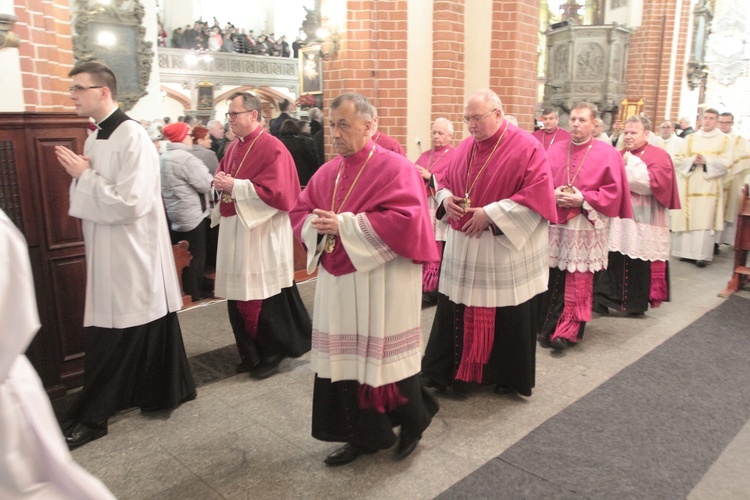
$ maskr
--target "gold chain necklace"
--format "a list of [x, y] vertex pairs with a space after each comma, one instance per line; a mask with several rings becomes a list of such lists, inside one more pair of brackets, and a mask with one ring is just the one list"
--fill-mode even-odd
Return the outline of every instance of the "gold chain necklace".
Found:
[[429, 171], [431, 171], [431, 168], [435, 166], [438, 163], [451, 147], [449, 144], [440, 156], [434, 163], [432, 162], [433, 156], [435, 150], [433, 149], [430, 154], [430, 156], [428, 160], [427, 169]]
[[556, 136], [561, 128], [557, 127], [551, 141], [550, 141], [549, 145], [547, 145], [545, 149], [549, 149], [552, 145], [553, 144], [555, 139], [556, 139]]
[[[234, 171], [229, 173], [230, 177], [236, 177], [243, 165], [250, 151], [253, 147], [255, 143], [262, 134], [263, 130], [261, 129], [260, 133], [255, 137], [246, 151], [242, 159], [237, 167]], [[221, 201], [224, 203], [233, 203], [233, 198], [232, 200], [231, 194], [227, 194], [223, 192], [221, 194]]]
[[573, 144], [572, 140], [569, 146], [568, 151], [566, 167], [566, 176], [568, 180], [567, 186], [562, 188], [562, 192], [574, 193], [573, 184], [581, 170], [584, 163], [593, 145], [594, 138], [592, 138], [590, 143], [572, 179], [571, 180], [570, 173], [570, 161], [571, 151]]
[[467, 168], [466, 187], [465, 195], [459, 202], [459, 206], [461, 206], [465, 214], [471, 206], [470, 194], [477, 182], [480, 176], [496, 151], [504, 135], [508, 128], [508, 123], [506, 119], [506, 124], [504, 129], [488, 157], [477, 174], [470, 186], [469, 183], [471, 168], [476, 150], [476, 142], [474, 143]]
[[[335, 200], [338, 189], [341, 174], [344, 164], [344, 159], [343, 156], [339, 165], [332, 196], [331, 207], [331, 211], [336, 214], [340, 213], [344, 205], [348, 199], [354, 187], [357, 183], [365, 167], [368, 163], [373, 155], [375, 150], [375, 142], [373, 145], [366, 159], [360, 168], [358, 173], [351, 185], [343, 200], [336, 211], [335, 206]], [[336, 243], [336, 235], [328, 234], [324, 246], [325, 253], [331, 253], [334, 251]]]

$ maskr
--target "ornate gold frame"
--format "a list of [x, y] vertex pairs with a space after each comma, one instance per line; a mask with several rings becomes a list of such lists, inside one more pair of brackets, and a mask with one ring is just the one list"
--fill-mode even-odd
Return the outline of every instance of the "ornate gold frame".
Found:
[[619, 120], [624, 122], [624, 121], [632, 116], [641, 114], [644, 102], [642, 98], [637, 101], [631, 101], [626, 98], [621, 101], [620, 113]]
[[[77, 11], [73, 15], [73, 27], [76, 34], [73, 38], [73, 50], [76, 63], [95, 59], [104, 62], [112, 69], [118, 79], [118, 101], [125, 111], [129, 110], [147, 93], [146, 89], [149, 81], [154, 54], [151, 41], [145, 41], [146, 28], [141, 24], [146, 11], [138, 0], [113, 0], [110, 5], [104, 5], [92, 0], [76, 0]], [[100, 46], [96, 38], [104, 30], [115, 35], [117, 43], [109, 47]]]

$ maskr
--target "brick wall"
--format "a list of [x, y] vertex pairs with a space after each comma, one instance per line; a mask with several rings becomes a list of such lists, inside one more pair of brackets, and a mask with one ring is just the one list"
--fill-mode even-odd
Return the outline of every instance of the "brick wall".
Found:
[[[347, 18], [339, 53], [323, 65], [325, 88], [324, 108], [326, 113], [332, 99], [344, 92], [358, 92], [366, 97], [377, 107], [380, 118], [378, 129], [397, 139], [403, 146], [406, 142], [407, 8], [405, 0], [374, 0], [366, 1], [348, 0], [347, 5]], [[330, 145], [326, 137], [326, 147], [329, 154]]]
[[536, 101], [537, 55], [539, 15], [539, 3], [520, 0], [493, 0], [492, 44], [490, 76], [490, 86], [502, 99], [506, 113], [516, 116], [520, 127], [529, 130], [533, 130], [534, 114]]
[[[644, 3], [642, 24], [631, 36], [628, 52], [627, 98], [632, 99], [644, 99], [643, 111], [653, 124], [667, 118], [674, 121], [678, 119], [680, 96], [687, 68], [686, 64], [689, 53], [687, 42], [688, 23], [690, 19], [691, 2], [687, 1], [683, 2], [677, 47], [672, 46], [675, 27], [675, 16], [676, 0], [652, 0]], [[671, 104], [671, 116], [665, 117], [669, 87], [670, 60], [673, 56], [677, 59]]]
[[73, 110], [67, 90], [70, 84], [67, 75], [73, 65], [73, 60], [70, 15], [67, 0], [15, 0], [15, 14], [18, 18], [13, 30], [20, 36], [19, 55], [25, 106], [25, 110], [31, 112], [68, 111]]
[[462, 138], [463, 130], [460, 126], [463, 114], [464, 88], [464, 0], [434, 1], [433, 12], [433, 51], [432, 100], [431, 122], [440, 117], [445, 117], [453, 122], [455, 131], [453, 138], [455, 144]]

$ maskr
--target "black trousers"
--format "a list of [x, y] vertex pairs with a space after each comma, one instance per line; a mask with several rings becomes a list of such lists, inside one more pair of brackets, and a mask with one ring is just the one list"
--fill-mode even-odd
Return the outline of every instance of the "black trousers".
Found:
[[192, 258], [188, 267], [184, 268], [182, 275], [183, 290], [185, 294], [190, 295], [193, 301], [200, 300], [202, 293], [203, 278], [206, 261], [206, 256], [208, 219], [203, 219], [199, 225], [191, 231], [183, 232], [172, 231], [173, 245], [182, 240], [187, 241]]

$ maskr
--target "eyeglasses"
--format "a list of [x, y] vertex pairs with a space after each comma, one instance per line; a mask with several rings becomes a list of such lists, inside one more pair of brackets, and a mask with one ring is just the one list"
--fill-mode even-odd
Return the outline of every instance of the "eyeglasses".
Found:
[[232, 119], [232, 120], [236, 119], [238, 115], [251, 112], [253, 111], [243, 111], [241, 112], [229, 112], [225, 113], [225, 117], [228, 119]]
[[481, 121], [492, 113], [498, 110], [497, 109], [497, 108], [491, 110], [485, 114], [481, 116], [474, 116], [470, 117], [464, 116], [463, 119], [464, 123], [468, 125], [472, 122], [479, 122]]
[[104, 86], [87, 86], [89, 87], [79, 85], [76, 85], [69, 87], [68, 92], [77, 94], [90, 89], [95, 89], [104, 88]]

